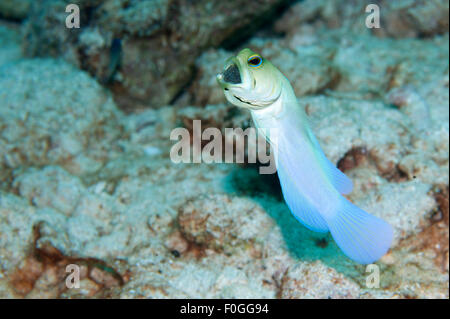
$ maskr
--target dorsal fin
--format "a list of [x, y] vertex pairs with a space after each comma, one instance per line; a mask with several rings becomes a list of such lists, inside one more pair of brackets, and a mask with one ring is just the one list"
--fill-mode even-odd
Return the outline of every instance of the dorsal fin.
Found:
[[315, 149], [315, 154], [323, 167], [327, 177], [335, 188], [342, 194], [350, 194], [353, 188], [353, 184], [351, 180], [332, 163], [325, 155], [319, 143], [315, 137], [309, 129], [308, 131], [308, 136]]

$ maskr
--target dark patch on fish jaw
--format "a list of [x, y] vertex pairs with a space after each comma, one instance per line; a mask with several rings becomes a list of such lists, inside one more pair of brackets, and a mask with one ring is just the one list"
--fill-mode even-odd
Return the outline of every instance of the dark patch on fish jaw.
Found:
[[236, 64], [231, 64], [231, 65], [227, 67], [227, 68], [223, 73], [223, 80], [228, 83], [235, 84], [239, 84], [242, 82], [239, 69], [238, 68]]

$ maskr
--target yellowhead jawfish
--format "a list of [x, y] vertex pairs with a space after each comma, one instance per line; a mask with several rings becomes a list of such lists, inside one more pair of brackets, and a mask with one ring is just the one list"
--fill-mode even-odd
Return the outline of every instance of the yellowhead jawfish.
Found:
[[307, 116], [301, 107], [287, 78], [267, 60], [249, 49], [244, 49], [238, 55], [227, 60], [223, 72], [217, 75], [217, 79], [228, 101], [236, 106], [249, 109], [255, 125], [258, 129], [276, 129], [276, 139], [267, 137], [274, 151], [277, 170], [285, 201], [296, 219], [311, 230], [319, 232], [330, 232], [337, 244], [348, 257], [359, 263], [368, 264], [377, 260], [387, 252], [393, 239], [393, 231], [391, 226], [383, 220], [367, 213], [341, 195], [351, 193], [353, 186], [351, 180], [327, 159], [309, 126]]

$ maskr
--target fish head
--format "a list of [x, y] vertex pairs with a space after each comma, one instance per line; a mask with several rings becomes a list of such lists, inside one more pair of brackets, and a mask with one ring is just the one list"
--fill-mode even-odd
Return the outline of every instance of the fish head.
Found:
[[225, 96], [229, 102], [236, 106], [255, 110], [262, 109], [271, 105], [280, 97], [282, 89], [281, 72], [268, 61], [258, 54], [247, 48], [239, 52], [239, 54], [226, 60], [223, 71], [217, 75], [217, 80], [224, 92]]

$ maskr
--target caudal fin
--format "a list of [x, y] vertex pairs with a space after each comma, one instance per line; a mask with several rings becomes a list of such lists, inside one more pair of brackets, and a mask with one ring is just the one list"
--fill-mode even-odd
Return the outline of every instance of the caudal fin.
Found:
[[391, 244], [393, 237], [393, 230], [391, 226], [383, 220], [367, 213], [350, 202], [346, 199], [342, 197], [342, 202], [336, 215], [327, 220], [329, 229], [333, 237], [337, 244], [348, 257], [357, 262], [363, 264], [369, 264], [374, 262], [383, 256], [388, 250]]

